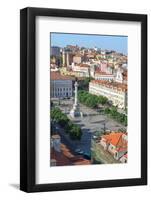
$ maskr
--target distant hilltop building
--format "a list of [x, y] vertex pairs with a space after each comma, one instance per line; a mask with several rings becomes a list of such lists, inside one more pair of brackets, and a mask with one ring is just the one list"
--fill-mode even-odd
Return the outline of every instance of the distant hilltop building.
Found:
[[103, 72], [107, 72], [107, 67], [108, 63], [107, 60], [103, 60], [105, 61], [101, 61], [100, 66], [101, 71]]
[[99, 49], [96, 47], [94, 47], [94, 50], [97, 51]]
[[79, 64], [83, 62], [84, 61], [84, 57], [80, 54], [78, 54], [73, 57], [73, 62], [77, 64]]
[[71, 52], [63, 50], [62, 53], [62, 65], [67, 67], [72, 64], [73, 60], [73, 58], [74, 54]]
[[72, 64], [72, 71], [75, 72], [75, 76], [78, 77], [89, 77], [90, 75], [90, 66], [88, 64], [82, 63], [75, 65], [73, 62]]
[[60, 55], [60, 47], [54, 46], [52, 46], [50, 50], [50, 55], [52, 56], [59, 57]]
[[66, 49], [74, 52], [79, 50], [79, 47], [76, 45], [68, 45], [67, 44]]

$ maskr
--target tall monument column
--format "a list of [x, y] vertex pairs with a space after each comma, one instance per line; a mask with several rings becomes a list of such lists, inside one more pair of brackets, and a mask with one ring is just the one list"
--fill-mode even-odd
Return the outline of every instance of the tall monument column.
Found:
[[75, 86], [75, 94], [73, 107], [70, 112], [70, 116], [74, 118], [75, 117], [81, 116], [80, 108], [78, 102], [78, 83], [76, 79], [74, 86]]
[[74, 85], [75, 87], [75, 105], [78, 105], [78, 85], [77, 80]]
[[69, 66], [69, 52], [67, 52], [66, 57], [66, 62], [68, 68]]
[[65, 56], [66, 58], [65, 52], [63, 49], [62, 56], [62, 61], [64, 63], [62, 63], [64, 67], [66, 63], [65, 59], [66, 60]]

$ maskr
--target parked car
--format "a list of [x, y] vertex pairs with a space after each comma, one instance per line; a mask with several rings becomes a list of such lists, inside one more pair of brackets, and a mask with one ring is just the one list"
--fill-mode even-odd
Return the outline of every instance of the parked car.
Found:
[[77, 149], [74, 151], [78, 154], [82, 155], [84, 153], [82, 149], [81, 151], [80, 147], [79, 149]]

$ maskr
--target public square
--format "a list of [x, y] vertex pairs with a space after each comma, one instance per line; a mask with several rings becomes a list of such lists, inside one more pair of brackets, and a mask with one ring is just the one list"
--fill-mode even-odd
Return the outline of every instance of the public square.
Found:
[[68, 147], [69, 145], [76, 153], [76, 151], [89, 155], [91, 154], [91, 141], [95, 136], [104, 132], [105, 131], [117, 131], [120, 129], [126, 129], [126, 127], [115, 121], [105, 115], [101, 114], [95, 110], [87, 107], [81, 104], [80, 105], [80, 110], [83, 114], [83, 116], [72, 118], [70, 115], [70, 111], [72, 108], [73, 104], [73, 100], [72, 98], [70, 99], [50, 99], [52, 100], [54, 105], [59, 107], [74, 123], [79, 125], [81, 128], [83, 133], [80, 141], [73, 141], [67, 136], [69, 135], [61, 134], [64, 131], [59, 127], [57, 127], [58, 131], [62, 136], [64, 141], [64, 143], [68, 143]]

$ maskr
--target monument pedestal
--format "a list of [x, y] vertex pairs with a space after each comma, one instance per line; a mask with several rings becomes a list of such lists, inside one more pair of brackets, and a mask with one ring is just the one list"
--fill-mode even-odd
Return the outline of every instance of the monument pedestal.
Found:
[[73, 107], [71, 111], [70, 112], [70, 116], [74, 118], [74, 117], [78, 117], [82, 115], [81, 114], [80, 110], [79, 105], [73, 105]]

